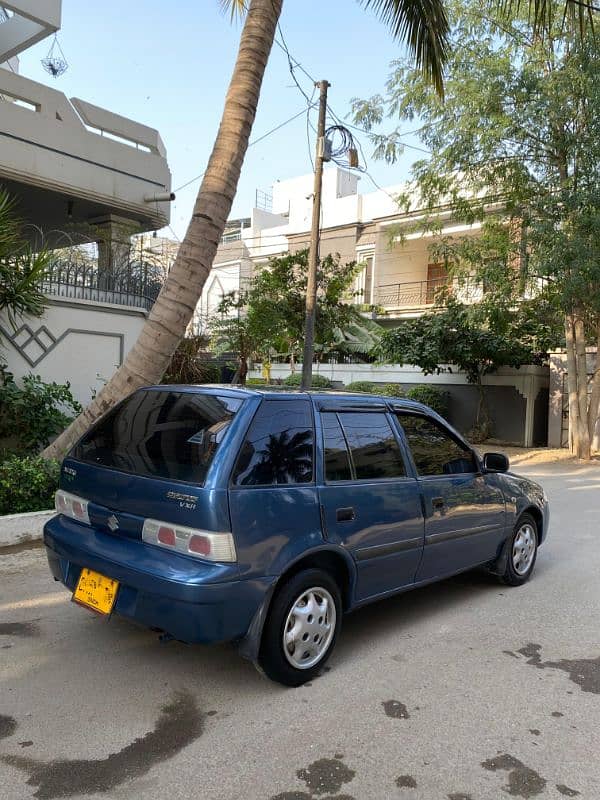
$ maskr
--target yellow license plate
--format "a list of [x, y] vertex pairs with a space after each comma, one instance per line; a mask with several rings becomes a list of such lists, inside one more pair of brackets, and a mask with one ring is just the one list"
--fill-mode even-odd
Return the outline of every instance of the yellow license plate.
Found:
[[119, 582], [84, 567], [81, 572], [79, 580], [73, 596], [73, 600], [101, 614], [105, 615], [110, 614], [114, 605], [119, 585]]

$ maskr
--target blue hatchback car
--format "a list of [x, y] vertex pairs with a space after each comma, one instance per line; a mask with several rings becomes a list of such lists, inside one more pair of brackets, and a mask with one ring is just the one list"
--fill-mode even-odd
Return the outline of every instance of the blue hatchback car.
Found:
[[428, 407], [399, 399], [343, 393], [258, 391], [220, 386], [155, 386], [136, 391], [87, 432], [64, 461], [56, 499], [57, 515], [46, 524], [44, 538], [52, 575], [72, 591], [74, 600], [108, 618], [114, 612], [186, 643], [232, 641], [271, 678], [287, 685], [299, 685], [313, 678], [333, 651], [343, 614], [369, 602], [484, 565], [510, 585], [523, 584], [532, 574], [538, 549], [548, 530], [548, 504], [541, 486], [509, 472], [506, 456], [490, 453], [481, 458], [458, 433]]

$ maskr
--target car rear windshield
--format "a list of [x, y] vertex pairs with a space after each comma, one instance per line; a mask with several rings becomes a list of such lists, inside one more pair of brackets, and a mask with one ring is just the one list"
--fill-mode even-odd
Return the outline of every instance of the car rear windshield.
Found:
[[170, 479], [197, 484], [204, 482], [209, 467], [234, 415], [242, 404], [242, 400], [218, 395], [162, 390], [140, 390], [128, 398], [107, 415], [80, 440], [71, 455], [78, 460], [143, 476]]

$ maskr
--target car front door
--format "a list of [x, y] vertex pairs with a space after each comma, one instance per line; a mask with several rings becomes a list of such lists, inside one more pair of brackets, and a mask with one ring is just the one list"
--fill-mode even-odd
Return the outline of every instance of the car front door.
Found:
[[417, 582], [442, 577], [496, 558], [505, 536], [505, 506], [503, 494], [493, 474], [482, 474], [478, 460], [472, 450], [451, 431], [435, 419], [426, 415], [398, 411], [397, 418], [403, 430], [413, 460], [422, 497], [425, 516], [425, 542], [422, 560], [416, 576]]
[[322, 474], [319, 487], [324, 533], [327, 539], [348, 549], [357, 565], [356, 599], [360, 601], [413, 583], [422, 554], [424, 538], [423, 516], [417, 482], [408, 472], [390, 416], [383, 405], [372, 410], [354, 410], [348, 407], [321, 411], [320, 418], [322, 437]]

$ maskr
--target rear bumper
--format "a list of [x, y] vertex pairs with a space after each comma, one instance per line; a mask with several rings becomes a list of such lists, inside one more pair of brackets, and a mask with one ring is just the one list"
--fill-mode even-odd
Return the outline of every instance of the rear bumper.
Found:
[[148, 627], [161, 629], [179, 640], [190, 643], [210, 643], [239, 640], [243, 637], [275, 578], [271, 577], [249, 580], [238, 580], [236, 565], [213, 564], [166, 552], [137, 540], [119, 538], [72, 521], [62, 516], [56, 516], [44, 527], [44, 538], [50, 569], [54, 577], [73, 592], [82, 568], [87, 567], [120, 582], [114, 612]]

